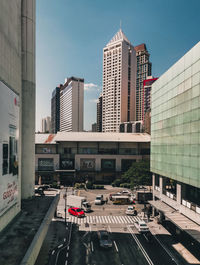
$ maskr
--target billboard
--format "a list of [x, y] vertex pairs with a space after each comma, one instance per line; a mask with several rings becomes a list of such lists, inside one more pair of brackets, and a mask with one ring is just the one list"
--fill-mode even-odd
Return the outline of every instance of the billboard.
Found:
[[18, 152], [19, 128], [19, 96], [9, 88], [2, 82], [0, 80], [0, 216], [11, 207], [18, 202], [18, 164], [19, 156]]
[[80, 159], [80, 168], [81, 170], [94, 171], [95, 169], [95, 159]]
[[61, 161], [61, 169], [69, 170], [74, 169], [74, 159], [62, 158]]

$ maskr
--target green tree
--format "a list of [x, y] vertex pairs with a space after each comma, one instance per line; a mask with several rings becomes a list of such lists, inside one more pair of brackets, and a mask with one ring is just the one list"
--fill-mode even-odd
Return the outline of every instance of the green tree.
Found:
[[151, 185], [151, 178], [150, 165], [150, 161], [146, 160], [141, 160], [143, 161], [135, 162], [134, 162], [130, 168], [124, 173], [122, 177], [122, 181], [126, 182], [125, 181], [130, 183], [131, 185], [131, 189], [139, 185]]

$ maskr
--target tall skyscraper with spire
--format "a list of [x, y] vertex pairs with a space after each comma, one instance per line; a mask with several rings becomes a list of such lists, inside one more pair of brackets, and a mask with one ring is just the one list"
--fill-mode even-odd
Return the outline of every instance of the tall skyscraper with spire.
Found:
[[119, 132], [119, 127], [120, 123], [124, 122], [133, 121], [136, 119], [135, 107], [135, 103], [136, 81], [136, 54], [134, 48], [130, 42], [120, 28], [120, 29], [105, 47], [103, 50], [103, 91], [102, 124], [102, 132]]

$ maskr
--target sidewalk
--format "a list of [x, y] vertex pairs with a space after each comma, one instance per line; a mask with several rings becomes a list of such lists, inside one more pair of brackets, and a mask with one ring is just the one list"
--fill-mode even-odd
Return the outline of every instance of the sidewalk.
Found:
[[180, 255], [183, 258], [186, 263], [193, 264], [200, 264], [200, 261], [187, 249], [179, 242], [176, 242], [170, 233], [161, 225], [157, 223], [155, 219], [154, 219], [148, 223], [149, 228], [151, 232], [154, 236], [165, 249], [166, 247], [166, 250], [169, 254], [178, 259], [179, 259]]

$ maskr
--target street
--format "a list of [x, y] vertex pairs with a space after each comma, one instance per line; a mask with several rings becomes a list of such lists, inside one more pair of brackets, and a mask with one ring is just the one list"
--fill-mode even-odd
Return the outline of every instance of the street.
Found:
[[[182, 265], [187, 264], [183, 258], [177, 253], [172, 253], [154, 236], [148, 237], [144, 234], [140, 234], [134, 225], [134, 222], [140, 220], [143, 207], [145, 207], [141, 204], [137, 204], [135, 208], [139, 211], [139, 216], [128, 216], [124, 213], [128, 205], [113, 205], [111, 201], [102, 205], [95, 205], [94, 201], [96, 194], [104, 194], [104, 199], [109, 196], [109, 193], [119, 191], [119, 188], [111, 188], [99, 191], [91, 190], [87, 191], [83, 190], [76, 192], [76, 195], [85, 196], [92, 206], [92, 211], [82, 218], [78, 218], [67, 213], [66, 218], [67, 223], [66, 232], [68, 236], [64, 235], [63, 243], [57, 246], [53, 251], [48, 265], [86, 265], [109, 265], [113, 264], [126, 265], [132, 264], [139, 265], [160, 265]], [[108, 249], [101, 248], [97, 234], [98, 230], [107, 230], [112, 241], [112, 247]], [[57, 208], [57, 212], [59, 216], [59, 220], [64, 223], [65, 219], [65, 204], [67, 205], [67, 197], [65, 202], [65, 195], [66, 190], [61, 191], [60, 201]], [[69, 188], [66, 193], [70, 195], [74, 192]]]

